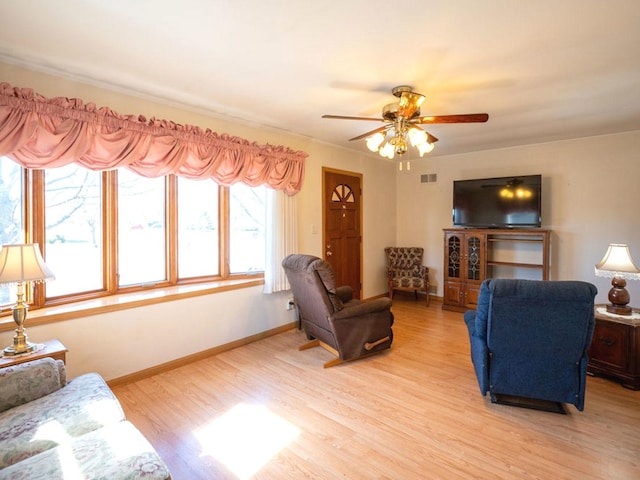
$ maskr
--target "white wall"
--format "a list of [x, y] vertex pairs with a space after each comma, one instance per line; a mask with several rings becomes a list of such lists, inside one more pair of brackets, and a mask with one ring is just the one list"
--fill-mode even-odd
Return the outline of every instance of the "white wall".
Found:
[[[27, 328], [30, 339], [35, 342], [58, 337], [69, 349], [68, 362], [70, 376], [97, 370], [108, 380], [130, 374], [153, 366], [250, 336], [294, 321], [293, 313], [285, 309], [286, 294], [263, 295], [261, 286], [177, 301], [40, 326]], [[148, 99], [137, 98], [60, 77], [0, 63], [0, 80], [16, 87], [31, 88], [48, 98], [59, 96], [76, 98], [110, 108], [122, 114], [132, 114], [171, 120], [241, 137], [262, 144], [284, 145], [308, 153], [303, 190], [298, 195], [299, 252], [322, 256], [322, 180], [321, 171], [324, 166], [363, 174], [363, 294], [365, 298], [386, 293], [384, 247], [393, 243], [395, 236], [395, 184], [393, 178], [393, 165], [373, 155], [358, 154], [281, 131], [177, 108]], [[12, 332], [0, 332], [0, 345], [11, 344]], [[312, 233], [312, 224], [318, 225], [318, 234]]]
[[[97, 371], [108, 380], [120, 377], [189, 355], [232, 342], [295, 321], [293, 311], [285, 311], [287, 293], [264, 295], [260, 286], [197, 297], [36, 326], [26, 325], [29, 339], [35, 343], [52, 338], [59, 338], [69, 350], [67, 357], [68, 372], [71, 377], [91, 371]], [[12, 343], [13, 331], [0, 333], [0, 346], [8, 345]]]
[[[432, 280], [438, 284], [438, 295], [442, 296], [443, 268], [443, 228], [451, 227], [452, 187], [453, 180], [532, 174], [543, 174], [543, 227], [553, 230], [551, 245], [551, 280], [579, 279], [593, 283], [599, 291], [596, 301], [606, 303], [611, 280], [595, 276], [593, 267], [603, 256], [609, 243], [627, 243], [636, 262], [640, 267], [640, 158], [640, 131], [617, 134], [458, 155], [433, 157], [412, 162], [413, 170], [397, 175], [397, 243], [422, 245], [426, 250], [426, 263], [431, 269]], [[631, 305], [640, 306], [640, 281], [629, 281], [627, 288], [631, 295]], [[420, 174], [438, 173], [438, 183], [420, 183]]]
[[[365, 153], [356, 153], [324, 144], [298, 135], [194, 112], [10, 65], [0, 63], [0, 80], [17, 87], [29, 87], [47, 97], [61, 96], [81, 98], [124, 114], [137, 114], [196, 125], [261, 143], [283, 145], [308, 152], [304, 187], [297, 197], [298, 206], [299, 252], [322, 256], [322, 166], [363, 174], [363, 297], [369, 298], [386, 292], [384, 247], [390, 245], [417, 245], [426, 248], [425, 262], [430, 268], [433, 283], [437, 283], [438, 295], [442, 295], [443, 228], [451, 226], [452, 181], [458, 179], [542, 173], [543, 177], [543, 224], [553, 231], [551, 279], [580, 279], [594, 283], [599, 289], [598, 301], [605, 302], [610, 281], [593, 275], [593, 266], [603, 255], [609, 243], [628, 243], [636, 260], [640, 263], [640, 223], [637, 212], [640, 202], [640, 164], [637, 153], [640, 149], [640, 131], [544, 144], [450, 156], [436, 156], [412, 161], [412, 171], [397, 172], [396, 164]], [[28, 333], [34, 342], [57, 336], [69, 347], [69, 369], [71, 376], [90, 371], [98, 371], [109, 380], [293, 322], [293, 314], [285, 310], [286, 294], [263, 295], [260, 287], [249, 288], [29, 328]], [[640, 282], [629, 281], [633, 305], [640, 305]], [[420, 174], [438, 173], [438, 183], [420, 183]], [[13, 332], [1, 332], [0, 345], [10, 343]], [[312, 225], [318, 226], [318, 233], [312, 233]]]

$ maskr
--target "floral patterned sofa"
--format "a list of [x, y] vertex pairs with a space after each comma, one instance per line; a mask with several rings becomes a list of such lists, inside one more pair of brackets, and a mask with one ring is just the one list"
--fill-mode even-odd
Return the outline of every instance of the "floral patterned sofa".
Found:
[[67, 382], [64, 362], [49, 358], [45, 358], [0, 369], [0, 480], [50, 480], [74, 478], [92, 479], [129, 480], [140, 479], [151, 480], [171, 478], [168, 469], [150, 444], [134, 426], [126, 420], [120, 404], [103, 379], [96, 373], [83, 374]]

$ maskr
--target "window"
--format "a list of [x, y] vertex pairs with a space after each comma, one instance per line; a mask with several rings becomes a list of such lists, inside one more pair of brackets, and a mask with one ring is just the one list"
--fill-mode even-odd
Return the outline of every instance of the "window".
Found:
[[[31, 242], [40, 243], [47, 264], [56, 276], [56, 280], [37, 287], [31, 301], [36, 307], [183, 283], [208, 282], [230, 278], [253, 278], [264, 271], [265, 225], [265, 187], [252, 188], [240, 183], [229, 188], [220, 186], [211, 180], [194, 180], [169, 176], [162, 178], [145, 178], [127, 170], [93, 172], [75, 164], [48, 170], [25, 170], [7, 157], [0, 157], [0, 244]], [[0, 287], [0, 305], [10, 305], [15, 298], [15, 291]]]
[[[24, 243], [24, 216], [25, 206], [23, 202], [24, 194], [24, 190], [23, 171], [17, 164], [4, 157], [0, 157], [0, 244], [7, 244]], [[0, 305], [6, 305], [16, 298], [16, 290], [15, 286], [0, 286]]]
[[57, 278], [48, 284], [46, 289], [48, 297], [56, 297], [76, 293], [103, 289], [102, 209], [101, 200], [101, 173], [87, 170], [75, 165], [70, 165], [63, 167], [44, 171], [45, 183], [44, 191], [45, 201], [45, 249], [46, 262]]
[[183, 178], [178, 178], [178, 274], [181, 279], [192, 277], [220, 275], [219, 262], [218, 197], [219, 193], [217, 184], [211, 180], [191, 180]]
[[234, 184], [230, 189], [230, 258], [229, 267], [231, 273], [252, 273], [264, 271], [265, 259], [265, 242], [266, 194], [265, 187], [252, 188], [242, 184]]
[[165, 178], [145, 178], [125, 170], [118, 170], [118, 286], [147, 285], [167, 281], [165, 233], [166, 203]]

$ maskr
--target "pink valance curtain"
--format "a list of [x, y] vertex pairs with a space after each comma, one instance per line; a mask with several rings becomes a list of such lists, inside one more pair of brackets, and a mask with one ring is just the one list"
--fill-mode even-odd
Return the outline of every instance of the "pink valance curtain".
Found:
[[75, 163], [92, 170], [105, 170], [125, 167], [145, 177], [157, 177], [172, 174], [189, 178], [210, 178], [225, 186], [240, 182], [253, 186], [264, 185], [293, 195], [301, 189], [304, 177], [305, 152], [292, 150], [284, 146], [259, 145], [240, 138], [214, 132], [189, 125], [180, 125], [170, 121], [153, 119], [147, 121], [144, 116], [123, 115], [104, 107], [98, 108], [92, 103], [62, 97], [47, 99], [26, 88], [15, 88], [6, 83], [0, 83], [0, 156], [8, 156], [26, 168], [36, 169], [53, 168]]

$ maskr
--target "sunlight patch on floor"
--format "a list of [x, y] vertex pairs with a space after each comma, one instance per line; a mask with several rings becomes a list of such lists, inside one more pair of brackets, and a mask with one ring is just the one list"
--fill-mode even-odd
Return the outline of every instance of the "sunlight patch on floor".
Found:
[[208, 455], [214, 457], [241, 479], [247, 479], [257, 472], [275, 456], [299, 436], [300, 430], [292, 424], [270, 411], [262, 405], [252, 405], [240, 403], [223, 415], [202, 428], [194, 432], [202, 448], [202, 455]]

